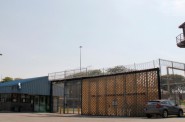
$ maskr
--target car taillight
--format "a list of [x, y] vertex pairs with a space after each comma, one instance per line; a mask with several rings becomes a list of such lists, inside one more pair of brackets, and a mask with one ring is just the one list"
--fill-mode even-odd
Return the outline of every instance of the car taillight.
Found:
[[158, 103], [157, 105], [156, 103], [156, 108], [161, 108], [162, 106], [162, 105]]

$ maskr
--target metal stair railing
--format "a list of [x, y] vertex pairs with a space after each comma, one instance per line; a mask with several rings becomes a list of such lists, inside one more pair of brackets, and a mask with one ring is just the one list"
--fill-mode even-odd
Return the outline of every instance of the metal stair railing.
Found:
[[180, 34], [176, 37], [176, 39], [177, 45], [183, 42], [184, 40], [185, 42], [185, 38], [183, 33], [182, 33]]

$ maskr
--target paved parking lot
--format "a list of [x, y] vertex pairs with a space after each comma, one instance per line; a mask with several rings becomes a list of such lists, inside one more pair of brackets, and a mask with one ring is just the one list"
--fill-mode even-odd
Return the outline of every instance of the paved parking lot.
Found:
[[181, 118], [174, 117], [164, 118], [166, 119], [160, 118], [154, 118], [148, 119], [144, 117], [134, 118], [115, 117], [98, 117], [92, 116], [94, 117], [86, 116], [82, 116], [70, 115], [66, 115], [46, 113], [0, 113], [0, 122], [185, 122], [185, 117]]

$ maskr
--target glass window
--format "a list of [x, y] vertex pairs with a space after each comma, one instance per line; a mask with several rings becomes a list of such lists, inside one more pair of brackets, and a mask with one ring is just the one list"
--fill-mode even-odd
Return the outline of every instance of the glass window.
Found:
[[1, 94], [1, 97], [0, 102], [11, 102], [11, 94]]
[[18, 98], [17, 99], [17, 94], [12, 94], [12, 102], [17, 102]]
[[175, 103], [172, 101], [168, 101], [169, 105], [175, 106]]
[[146, 104], [151, 105], [155, 105], [160, 102], [158, 101], [150, 101]]
[[25, 94], [21, 94], [21, 102], [24, 103], [30, 103], [31, 102], [30, 95]]
[[168, 104], [168, 102], [166, 101], [162, 101], [161, 104], [169, 105]]

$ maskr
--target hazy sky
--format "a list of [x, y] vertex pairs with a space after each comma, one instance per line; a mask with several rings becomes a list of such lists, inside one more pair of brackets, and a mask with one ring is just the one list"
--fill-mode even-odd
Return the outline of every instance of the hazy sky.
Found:
[[182, 62], [185, 62], [184, 54], [185, 49], [181, 49], [176, 46], [176, 36], [183, 32], [177, 27], [185, 21], [185, 0], [0, 0], [0, 53], [4, 54], [0, 58], [0, 75], [5, 76], [25, 78], [48, 75], [49, 72], [64, 71], [62, 70], [79, 68], [80, 64], [79, 57], [79, 46], [82, 45], [82, 67], [90, 66], [93, 68], [111, 67], [117, 65], [124, 65], [145, 62], [160, 58]]

